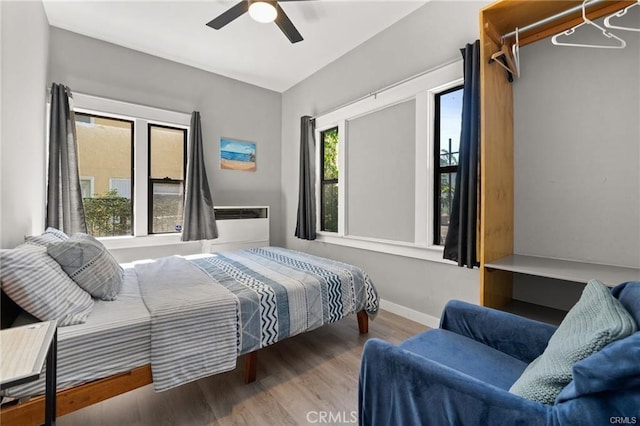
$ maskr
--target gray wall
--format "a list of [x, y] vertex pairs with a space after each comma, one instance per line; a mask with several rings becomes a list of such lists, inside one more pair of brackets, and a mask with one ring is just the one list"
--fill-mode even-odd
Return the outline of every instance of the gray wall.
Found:
[[44, 222], [45, 156], [46, 91], [48, 84], [49, 26], [41, 2], [15, 2], [1, 1], [0, 5], [1, 23], [1, 103], [0, 184], [1, 188], [0, 207], [0, 248], [11, 248], [22, 242], [25, 235], [43, 231]]
[[[522, 77], [514, 84], [515, 159], [515, 253], [635, 267], [640, 267], [640, 81], [640, 33], [613, 31], [628, 42], [625, 49], [617, 50], [554, 46], [549, 39], [521, 48]], [[515, 296], [525, 299], [547, 295], [551, 305], [561, 306], [565, 298], [579, 295], [581, 288], [554, 280], [543, 280], [521, 277]], [[534, 286], [538, 295], [532, 295], [530, 287]], [[559, 286], [565, 287], [561, 294], [557, 292]]]
[[[56, 28], [51, 28], [51, 80], [68, 85], [73, 91], [133, 103], [189, 113], [194, 110], [201, 111], [206, 166], [215, 205], [267, 205], [271, 207], [271, 244], [282, 244], [279, 219], [281, 205], [280, 182], [280, 168], [281, 94], [177, 63]], [[219, 169], [219, 139], [223, 136], [256, 143], [257, 172], [246, 172]]]
[[288, 247], [346, 261], [361, 266], [370, 274], [382, 298], [432, 316], [439, 317], [443, 306], [450, 299], [455, 298], [475, 302], [479, 301], [479, 277], [477, 271], [437, 262], [431, 262], [316, 242], [299, 240], [294, 237], [298, 190], [299, 117], [306, 114], [318, 114], [410, 76], [460, 57], [459, 49], [478, 38], [478, 11], [486, 2], [454, 2], [432, 1], [284, 93], [282, 104], [282, 188], [283, 192], [282, 225], [283, 238]]

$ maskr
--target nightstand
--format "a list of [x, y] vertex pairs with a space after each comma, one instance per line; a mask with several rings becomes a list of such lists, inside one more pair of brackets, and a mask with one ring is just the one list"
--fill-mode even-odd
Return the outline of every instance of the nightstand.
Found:
[[0, 331], [0, 390], [37, 380], [40, 377], [46, 357], [45, 421], [45, 425], [55, 425], [56, 405], [56, 377], [57, 347], [57, 320], [42, 322], [6, 329]]

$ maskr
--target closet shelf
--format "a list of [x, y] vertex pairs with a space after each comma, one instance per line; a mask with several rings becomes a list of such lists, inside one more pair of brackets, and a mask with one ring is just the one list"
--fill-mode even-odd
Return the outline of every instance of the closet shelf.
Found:
[[552, 324], [559, 325], [566, 315], [567, 311], [557, 309], [540, 305], [513, 299], [506, 305], [499, 308], [501, 310], [532, 319]]
[[622, 282], [640, 280], [640, 268], [634, 268], [590, 263], [533, 256], [514, 254], [494, 261], [485, 263], [485, 268], [526, 274], [575, 282], [586, 283], [591, 279], [598, 279], [608, 286], [612, 287]]

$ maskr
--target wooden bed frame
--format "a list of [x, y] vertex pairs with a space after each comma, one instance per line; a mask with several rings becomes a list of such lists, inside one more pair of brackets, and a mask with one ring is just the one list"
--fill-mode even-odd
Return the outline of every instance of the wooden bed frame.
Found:
[[[100, 402], [110, 398], [152, 383], [151, 365], [146, 365], [127, 372], [94, 381], [58, 392], [56, 396], [56, 417], [61, 416]], [[0, 410], [0, 417], [3, 426], [20, 426], [39, 425], [44, 423], [44, 409], [45, 401], [43, 395], [24, 402], [9, 404]], [[257, 351], [244, 355], [244, 383], [255, 382], [257, 375]], [[358, 327], [360, 334], [368, 334], [368, 317], [365, 311], [358, 311], [357, 316]]]

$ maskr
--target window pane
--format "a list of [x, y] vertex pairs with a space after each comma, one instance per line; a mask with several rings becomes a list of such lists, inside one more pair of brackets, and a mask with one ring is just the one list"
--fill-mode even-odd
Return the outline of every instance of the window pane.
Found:
[[186, 130], [149, 125], [150, 151], [150, 177], [159, 179], [168, 178], [178, 180], [184, 179], [184, 147], [186, 134]]
[[[133, 212], [131, 198], [133, 122], [96, 116], [88, 114], [76, 113], [76, 127], [78, 143], [79, 171], [80, 176], [93, 176], [93, 186], [89, 180], [81, 183], [88, 233], [97, 237], [106, 236], [131, 235]], [[112, 186], [111, 181], [129, 182], [125, 184], [117, 187]]]
[[158, 233], [181, 232], [182, 228], [183, 210], [183, 203], [184, 195], [182, 182], [152, 182], [152, 214], [151, 233]]
[[338, 183], [324, 183], [322, 190], [322, 206], [321, 229], [323, 231], [338, 232]]
[[335, 128], [322, 132], [323, 154], [323, 166], [324, 164], [323, 176], [325, 180], [334, 179], [338, 179], [338, 128]]
[[455, 188], [456, 173], [445, 173], [441, 175], [440, 184], [440, 240], [439, 244], [444, 244], [448, 230], [453, 199]]
[[440, 166], [458, 165], [459, 145], [461, 126], [463, 88], [439, 96], [440, 108]]

